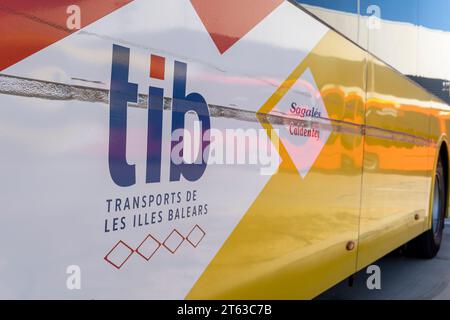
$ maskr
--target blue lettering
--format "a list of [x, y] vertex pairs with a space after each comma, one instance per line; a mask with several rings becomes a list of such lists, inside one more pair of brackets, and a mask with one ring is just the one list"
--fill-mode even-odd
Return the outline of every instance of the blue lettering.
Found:
[[[191, 182], [199, 180], [206, 169], [206, 161], [208, 160], [203, 158], [203, 151], [210, 143], [209, 138], [205, 132], [209, 132], [210, 126], [209, 108], [204, 98], [199, 93], [191, 93], [186, 96], [187, 65], [181, 62], [175, 61], [174, 74], [173, 96], [172, 115], [172, 134], [176, 131], [185, 127], [185, 115], [190, 111], [194, 111], [197, 115], [202, 124], [202, 130], [201, 135], [202, 145], [198, 157], [202, 157], [191, 164], [184, 163], [176, 164], [171, 161], [170, 174], [170, 181], [180, 181], [181, 176]], [[172, 151], [175, 146], [183, 141], [183, 137], [180, 137], [179, 141], [172, 141]], [[182, 151], [179, 156], [183, 156]]]
[[133, 102], [137, 103], [138, 89], [137, 84], [128, 82], [129, 68], [129, 63], [130, 49], [116, 45], [113, 45], [113, 52], [112, 69], [110, 91], [110, 124], [109, 147], [109, 158], [108, 156], [110, 174], [114, 182], [118, 185], [124, 187], [134, 185], [136, 181], [135, 165], [128, 164], [126, 158], [126, 142], [127, 120], [127, 108], [128, 102]]

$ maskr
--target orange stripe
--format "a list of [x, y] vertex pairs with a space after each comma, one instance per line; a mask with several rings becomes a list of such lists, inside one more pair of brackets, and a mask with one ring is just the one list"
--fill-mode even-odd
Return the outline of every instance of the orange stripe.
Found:
[[68, 6], [73, 5], [78, 5], [81, 10], [81, 26], [82, 28], [90, 24], [129, 3], [134, 0], [118, 0], [114, 1], [106, 0], [42, 0], [38, 1], [20, 0], [3, 0], [0, 4], [0, 29], [1, 33], [0, 42], [0, 71], [20, 61], [78, 30], [69, 30], [66, 26], [66, 22], [69, 15], [66, 11]]

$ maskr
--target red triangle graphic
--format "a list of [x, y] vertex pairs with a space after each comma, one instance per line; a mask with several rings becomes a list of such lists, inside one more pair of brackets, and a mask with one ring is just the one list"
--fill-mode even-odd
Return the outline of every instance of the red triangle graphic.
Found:
[[222, 54], [249, 32], [253, 28], [258, 24], [269, 14], [279, 6], [285, 0], [190, 0], [193, 6], [201, 20], [221, 54]]
[[23, 0], [1, 0], [0, 5], [0, 71], [24, 59], [30, 55], [37, 52], [78, 30], [69, 30], [66, 25], [67, 18], [71, 15], [67, 13], [67, 8], [71, 5], [79, 5], [81, 12], [81, 27], [84, 27], [129, 3], [134, 0], [41, 0], [37, 1]]

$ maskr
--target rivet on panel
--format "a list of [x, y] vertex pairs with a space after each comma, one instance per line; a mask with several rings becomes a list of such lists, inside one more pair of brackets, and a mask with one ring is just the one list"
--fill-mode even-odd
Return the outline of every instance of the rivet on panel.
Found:
[[346, 246], [346, 248], [349, 252], [350, 251], [354, 250], [355, 246], [355, 242], [353, 241], [349, 241]]

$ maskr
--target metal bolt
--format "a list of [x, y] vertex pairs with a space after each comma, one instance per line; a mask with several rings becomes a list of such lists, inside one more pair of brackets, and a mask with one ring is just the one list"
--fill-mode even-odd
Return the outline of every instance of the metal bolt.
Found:
[[349, 241], [346, 246], [346, 248], [349, 252], [350, 251], [354, 250], [355, 246], [355, 242], [353, 241]]

